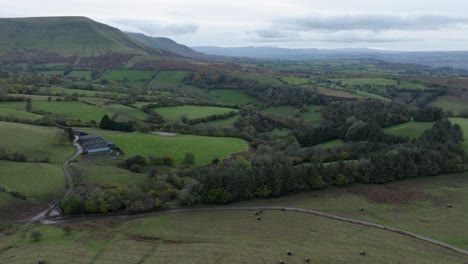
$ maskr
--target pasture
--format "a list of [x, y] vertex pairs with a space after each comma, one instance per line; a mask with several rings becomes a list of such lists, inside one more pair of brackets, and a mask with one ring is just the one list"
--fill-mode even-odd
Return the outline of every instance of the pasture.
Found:
[[346, 143], [341, 140], [337, 139], [332, 141], [326, 142], [312, 146], [313, 149], [318, 150], [324, 150], [337, 148], [342, 146], [346, 144]]
[[198, 124], [195, 126], [207, 126], [217, 128], [229, 128], [233, 127], [235, 122], [239, 119], [239, 115], [238, 115], [224, 119], [221, 119], [207, 122]]
[[[386, 231], [351, 224], [300, 213], [275, 211], [263, 211], [262, 221], [257, 221], [253, 211], [221, 211], [217, 212], [193, 212], [162, 214], [149, 218], [128, 221], [116, 220], [87, 221], [80, 224], [71, 224], [72, 232], [67, 237], [59, 226], [42, 225], [30, 227], [26, 232], [39, 231], [42, 235], [42, 240], [35, 242], [31, 241], [28, 236], [21, 237], [21, 232], [9, 236], [0, 234], [0, 247], [5, 249], [0, 256], [0, 261], [8, 260], [9, 263], [30, 263], [42, 258], [49, 264], [64, 263], [100, 263], [104, 264], [117, 263], [139, 264], [152, 263], [201, 263], [205, 264], [228, 263], [278, 263], [283, 260], [287, 263], [303, 263], [305, 258], [310, 258], [312, 263], [425, 263], [462, 263], [467, 257], [437, 246]], [[358, 253], [362, 250], [368, 252], [364, 257]], [[288, 251], [292, 252], [291, 256], [286, 255]]]
[[17, 191], [27, 195], [27, 201], [38, 203], [45, 203], [59, 197], [65, 188], [65, 178], [60, 165], [47, 164], [41, 163], [22, 163], [6, 161], [0, 161], [0, 185], [7, 189], [9, 191]]
[[464, 142], [462, 143], [466, 152], [468, 153], [468, 119], [462, 118], [452, 118], [448, 119], [453, 123], [451, 124], [459, 124], [462, 129], [464, 133]]
[[18, 119], [34, 120], [41, 119], [43, 116], [36, 114], [28, 112], [24, 109], [22, 110], [10, 108], [8, 107], [10, 106], [6, 105], [4, 106], [1, 102], [0, 104], [0, 116], [11, 117], [20, 118]]
[[[265, 205], [298, 207], [319, 210], [343, 216], [365, 220], [395, 227], [414, 232], [455, 245], [468, 250], [468, 240], [466, 236], [468, 232], [467, 212], [468, 204], [468, 173], [463, 173], [417, 178], [394, 182], [381, 185], [361, 184], [345, 187], [338, 187], [317, 191], [264, 200], [256, 200], [234, 204], [233, 206]], [[448, 208], [446, 204], [452, 204], [453, 208]], [[362, 207], [365, 211], [358, 211]]]
[[154, 71], [140, 70], [112, 70], [106, 72], [102, 74], [101, 79], [105, 79], [110, 80], [121, 82], [127, 81], [131, 82], [140, 81], [150, 81], [155, 73]]
[[242, 92], [238, 90], [232, 89], [217, 89], [213, 90], [211, 90], [208, 94], [212, 97], [214, 101], [224, 104], [235, 105], [243, 105], [251, 103], [257, 102], [257, 99]]
[[302, 85], [309, 84], [310, 80], [306, 78], [302, 78], [290, 76], [285, 76], [283, 77], [279, 77], [280, 80], [287, 84], [292, 85]]
[[333, 78], [329, 80], [336, 82], [339, 82], [343, 84], [355, 86], [359, 85], [362, 86], [368, 85], [373, 86], [385, 86], [390, 85], [397, 86], [397, 81], [392, 79], [382, 78]]
[[183, 79], [188, 73], [187, 71], [159, 71], [155, 77], [151, 82], [151, 84], [158, 84], [156, 83], [163, 84], [181, 84]]
[[231, 154], [243, 152], [248, 150], [248, 143], [243, 140], [235, 138], [198, 136], [188, 135], [179, 135], [171, 137], [154, 135], [129, 133], [84, 128], [81, 130], [91, 133], [102, 135], [106, 140], [110, 140], [116, 143], [122, 150], [127, 157], [138, 155], [149, 156], [169, 156], [174, 158], [177, 165], [181, 164], [186, 152], [192, 152], [195, 156], [195, 163], [200, 165], [209, 164], [213, 159], [218, 158], [222, 159], [230, 156]]
[[441, 108], [445, 111], [452, 111], [455, 115], [459, 115], [461, 112], [468, 111], [468, 103], [467, 105], [468, 100], [462, 96], [463, 97], [447, 96], [441, 96], [437, 98], [432, 102], [431, 101], [431, 105]]
[[412, 121], [394, 126], [387, 128], [384, 129], [384, 132], [388, 134], [394, 135], [403, 136], [411, 138], [417, 138], [421, 136], [425, 130], [431, 129], [434, 124], [434, 122], [419, 122]]
[[206, 106], [198, 106], [184, 105], [186, 106], [181, 106], [165, 107], [155, 108], [154, 111], [161, 115], [164, 119], [169, 120], [176, 120], [185, 115], [188, 119], [193, 119], [205, 117], [212, 115], [219, 114], [223, 114], [234, 111], [237, 112], [239, 111], [237, 109], [229, 108], [216, 107]]
[[58, 130], [57, 128], [35, 126], [15, 123], [4, 122], [0, 122], [0, 146], [4, 146], [11, 152], [17, 152], [26, 155], [29, 161], [36, 160], [41, 160], [49, 158], [51, 163], [56, 164], [61, 164], [70, 156], [74, 153], [74, 149], [69, 143], [61, 146], [54, 141], [54, 138]]

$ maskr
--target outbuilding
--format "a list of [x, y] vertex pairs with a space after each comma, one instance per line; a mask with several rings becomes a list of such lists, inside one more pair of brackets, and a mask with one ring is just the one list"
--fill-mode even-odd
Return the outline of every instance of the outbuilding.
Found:
[[86, 153], [92, 154], [90, 153], [109, 152], [110, 148], [107, 142], [102, 138], [98, 135], [86, 135], [82, 136], [79, 136], [79, 142], [82, 147], [83, 147], [83, 151], [86, 155]]

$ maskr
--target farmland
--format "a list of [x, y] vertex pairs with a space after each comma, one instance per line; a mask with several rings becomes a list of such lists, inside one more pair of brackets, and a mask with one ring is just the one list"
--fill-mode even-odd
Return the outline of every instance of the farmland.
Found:
[[[49, 226], [32, 226], [28, 231], [39, 231], [42, 235], [42, 240], [33, 243], [26, 237], [21, 238], [19, 234], [8, 237], [0, 234], [0, 247], [6, 247], [14, 241], [15, 246], [2, 253], [0, 259], [6, 259], [14, 263], [23, 263], [41, 258], [52, 264], [69, 262], [79, 259], [81, 263], [89, 263], [93, 261], [100, 263], [113, 263], [117, 262], [134, 263], [152, 263], [159, 261], [174, 263], [219, 263], [220, 258], [225, 263], [276, 263], [282, 260], [292, 263], [302, 263], [306, 257], [317, 263], [358, 263], [364, 261], [374, 263], [390, 262], [409, 263], [461, 263], [465, 257], [448, 250], [400, 235], [381, 230], [364, 227], [299, 213], [272, 211], [265, 211], [262, 215], [262, 221], [256, 221], [252, 211], [222, 211], [218, 212], [194, 212], [163, 214], [151, 218], [129, 221], [125, 223], [118, 221], [107, 221], [85, 222], [81, 224], [72, 224], [72, 233], [67, 237], [59, 227]], [[358, 254], [362, 250], [369, 252], [365, 257]], [[291, 251], [293, 256], [287, 256], [286, 251]]]
[[468, 151], [468, 119], [460, 118], [451, 118], [449, 119], [452, 123], [460, 125], [464, 133], [464, 139], [463, 143], [462, 143], [464, 147], [466, 152]]
[[152, 80], [152, 84], [156, 83], [163, 84], [179, 84], [181, 83], [183, 78], [189, 73], [185, 71], [161, 71], [157, 73], [156, 77]]
[[385, 132], [389, 134], [396, 135], [405, 136], [411, 138], [417, 138], [422, 135], [424, 131], [429, 129], [433, 126], [434, 122], [417, 122], [412, 121], [405, 123], [387, 128], [384, 129]]
[[148, 71], [128, 70], [114, 70], [106, 72], [100, 77], [103, 79], [118, 81], [120, 82], [127, 81], [131, 82], [145, 80], [143, 81], [151, 80], [153, 75], [156, 74], [152, 71]]
[[154, 111], [161, 115], [167, 120], [176, 120], [185, 115], [188, 119], [192, 119], [206, 117], [211, 115], [228, 113], [232, 111], [237, 111], [239, 110], [228, 108], [217, 107], [199, 106], [192, 106], [188, 105], [184, 106], [165, 107], [157, 108]]
[[209, 95], [216, 101], [224, 104], [237, 105], [241, 105], [246, 104], [253, 103], [257, 101], [258, 100], [254, 98], [245, 94], [240, 91], [232, 89], [217, 89], [209, 91]]
[[398, 82], [392, 79], [380, 78], [335, 78], [330, 80], [337, 82], [339, 82], [349, 85], [372, 85], [381, 86], [392, 85], [396, 86]]
[[452, 96], [442, 96], [434, 100], [431, 104], [434, 106], [442, 108], [445, 111], [451, 111], [455, 114], [457, 115], [464, 111], [468, 110], [467, 100], [463, 98]]

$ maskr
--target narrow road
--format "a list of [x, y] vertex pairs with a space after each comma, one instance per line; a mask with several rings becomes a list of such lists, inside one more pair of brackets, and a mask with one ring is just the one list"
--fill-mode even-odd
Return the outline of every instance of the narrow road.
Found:
[[[63, 163], [62, 168], [63, 171], [66, 178], [68, 187], [67, 191], [65, 195], [66, 195], [70, 194], [73, 190], [74, 185], [73, 182], [73, 178], [68, 169], [68, 166], [70, 162], [78, 156], [83, 153], [83, 149], [82, 148], [78, 143], [79, 136], [75, 136], [75, 138], [73, 141], [73, 145], [76, 149], [76, 152]], [[29, 220], [27, 224], [35, 222], [39, 222], [43, 223], [47, 222], [46, 218], [53, 209], [58, 205], [58, 201], [52, 201], [46, 209], [40, 212], [34, 216]]]
[[276, 210], [308, 214], [354, 224], [375, 228], [407, 236], [416, 239], [460, 253], [468, 256], [468, 250], [463, 249], [438, 240], [433, 239], [422, 235], [401, 229], [384, 225], [356, 219], [339, 216], [319, 211], [309, 209], [290, 207], [260, 206], [246, 207], [231, 207], [228, 206], [224, 207], [215, 207], [193, 208], [185, 208], [159, 211], [155, 212], [136, 214], [97, 215], [91, 215], [73, 216], [56, 219], [51, 219], [40, 221], [44, 224], [61, 224], [77, 222], [88, 220], [111, 219], [123, 219], [128, 220], [152, 217], [164, 214], [173, 213], [193, 212], [216, 211], [247, 211], [270, 210]]

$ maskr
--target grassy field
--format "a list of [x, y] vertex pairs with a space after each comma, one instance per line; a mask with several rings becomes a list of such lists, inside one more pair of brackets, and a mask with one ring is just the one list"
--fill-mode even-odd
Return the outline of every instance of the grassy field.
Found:
[[0, 116], [13, 117], [30, 120], [36, 120], [42, 118], [43, 116], [36, 114], [28, 112], [25, 109], [23, 110], [9, 108], [9, 106], [5, 105], [5, 108], [0, 102]]
[[[287, 263], [303, 263], [306, 257], [310, 258], [312, 263], [425, 263], [462, 263], [466, 257], [442, 248], [400, 235], [381, 230], [364, 227], [305, 214], [275, 211], [265, 211], [262, 215], [262, 221], [257, 221], [252, 211], [222, 211], [218, 212], [201, 212], [162, 214], [155, 217], [125, 222], [113, 221], [97, 221], [71, 225], [73, 232], [66, 237], [59, 226], [33, 226], [27, 231], [39, 231], [42, 235], [42, 240], [33, 243], [28, 236], [22, 238], [20, 233], [8, 236], [0, 234], [0, 248], [9, 248], [0, 255], [0, 261], [11, 263], [33, 263], [42, 257], [48, 264], [65, 263], [100, 263], [104, 264], [117, 263], [139, 264], [160, 263], [195, 263], [206, 264], [229, 263], [278, 263], [283, 260]], [[368, 255], [362, 256], [358, 253], [363, 249]], [[286, 251], [291, 251], [293, 256], [287, 256]]]
[[400, 85], [398, 85], [398, 89], [407, 89], [422, 90], [428, 87], [420, 83], [407, 81], [402, 81], [401, 80]]
[[75, 72], [75, 70], [71, 72], [67, 75], [67, 77], [71, 77], [81, 79], [90, 80], [91, 78], [91, 71], [86, 71], [76, 70]]
[[309, 106], [309, 111], [304, 113], [300, 116], [301, 119], [312, 122], [318, 122], [323, 120], [320, 111], [323, 107], [324, 106], [311, 105], [313, 106]]
[[381, 86], [392, 85], [396, 86], [397, 85], [397, 81], [392, 79], [380, 78], [333, 78], [332, 81], [336, 82], [340, 82], [344, 84], [351, 85], [372, 85]]
[[453, 96], [443, 96], [436, 98], [431, 104], [431, 105], [442, 108], [445, 111], [451, 111], [456, 115], [460, 114], [460, 112], [468, 110], [468, 108], [467, 99], [457, 97]]
[[87, 96], [92, 97], [97, 95], [112, 96], [124, 95], [126, 94], [122, 94], [110, 92], [95, 91], [89, 90], [71, 89], [67, 88], [54, 86], [55, 87], [44, 87], [39, 90], [42, 92], [44, 92], [56, 94], [56, 93], [61, 94], [68, 94], [70, 95], [75, 94]]
[[459, 124], [462, 129], [464, 133], [464, 140], [463, 145], [465, 149], [465, 153], [466, 151], [468, 154], [468, 119], [460, 118], [450, 118], [449, 120], [454, 124]]
[[31, 160], [49, 158], [51, 163], [56, 164], [61, 164], [70, 156], [75, 152], [71, 145], [67, 145], [61, 146], [54, 142], [54, 137], [58, 130], [55, 128], [35, 126], [15, 123], [4, 122], [0, 122], [0, 145], [4, 145], [13, 152], [18, 152], [27, 156], [28, 160]]
[[[360, 219], [392, 226], [418, 233], [433, 238], [464, 248], [468, 250], [468, 239], [466, 235], [468, 231], [467, 205], [468, 199], [468, 173], [416, 178], [381, 185], [362, 185], [358, 184], [352, 186], [305, 193], [267, 200], [258, 200], [240, 203], [233, 205], [256, 205], [260, 204], [267, 205], [292, 206], [320, 210], [343, 216]], [[446, 207], [448, 203], [453, 204], [453, 208]], [[365, 208], [362, 213], [358, 208]]]
[[204, 123], [201, 123], [198, 125], [203, 126], [209, 126], [217, 128], [228, 128], [233, 127], [234, 123], [239, 119], [239, 115], [237, 115], [232, 117], [224, 119], [216, 120]]
[[309, 79], [305, 78], [293, 77], [280, 77], [280, 80], [286, 83], [286, 84], [295, 85], [302, 85], [307, 84], [309, 83]]
[[162, 115], [164, 119], [169, 120], [176, 120], [182, 116], [186, 115], [188, 119], [192, 119], [204, 117], [216, 114], [222, 114], [227, 113], [233, 111], [238, 111], [237, 109], [217, 107], [205, 106], [193, 106], [188, 105], [184, 106], [164, 107], [154, 109], [158, 114]]
[[284, 106], [277, 106], [269, 107], [263, 110], [264, 113], [272, 114], [277, 115], [294, 116], [299, 114], [299, 111], [295, 108], [291, 106], [286, 106], [286, 105]]
[[406, 123], [405, 123], [394, 126], [387, 128], [384, 129], [384, 132], [390, 134], [394, 135], [405, 136], [411, 138], [417, 138], [422, 135], [425, 130], [431, 129], [434, 123], [432, 122], [417, 122], [411, 121]]
[[144, 80], [143, 81], [150, 81], [155, 73], [154, 71], [136, 70], [112, 70], [104, 73], [101, 77], [101, 79], [104, 79], [117, 81], [121, 82], [125, 80], [131, 82]]
[[208, 94], [216, 101], [220, 103], [234, 105], [242, 105], [257, 102], [257, 99], [248, 95], [245, 94], [240, 91], [232, 89], [214, 89], [216, 90], [211, 90]]
[[161, 71], [157, 73], [156, 77], [152, 80], [151, 84], [157, 83], [172, 84], [181, 84], [183, 78], [189, 73], [186, 71]]
[[335, 140], [331, 141], [315, 145], [312, 148], [316, 150], [322, 150], [331, 149], [335, 148], [340, 147], [346, 144], [346, 143], [341, 140]]
[[18, 191], [26, 195], [28, 201], [39, 203], [45, 203], [52, 200], [60, 195], [65, 188], [65, 177], [60, 166], [51, 164], [35, 163], [23, 163], [4, 161], [0, 161], [0, 186], [4, 187], [9, 191]]
[[247, 151], [249, 145], [243, 140], [235, 138], [197, 136], [189, 135], [178, 135], [173, 137], [169, 137], [154, 135], [117, 132], [97, 129], [90, 129], [86, 128], [81, 130], [88, 132], [101, 135], [107, 140], [115, 142], [123, 151], [127, 157], [129, 157], [140, 154], [146, 156], [170, 156], [175, 158], [176, 164], [180, 164], [183, 159], [186, 152], [192, 152], [195, 156], [195, 160], [196, 164], [207, 164], [216, 158], [226, 158], [232, 154]]

